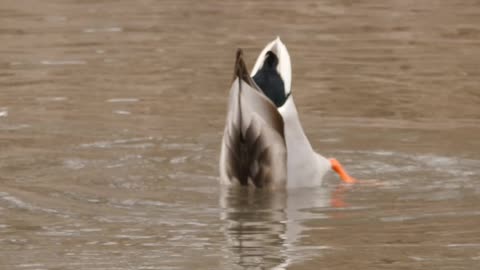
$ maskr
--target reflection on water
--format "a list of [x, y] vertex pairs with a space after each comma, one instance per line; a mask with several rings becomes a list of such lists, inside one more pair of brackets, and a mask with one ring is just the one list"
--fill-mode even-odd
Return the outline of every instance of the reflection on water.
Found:
[[[37, 2], [22, 0], [0, 2], [0, 269], [285, 269], [477, 269], [480, 262], [480, 202], [479, 84], [480, 5], [474, 0], [430, 1], [281, 1], [274, 4], [269, 1], [82, 1], [74, 0]], [[250, 66], [261, 48], [279, 34], [292, 55], [293, 74], [292, 91], [306, 132], [315, 148], [325, 155], [338, 158], [354, 176], [365, 181], [355, 186], [343, 186], [334, 176], [321, 187], [272, 193], [252, 190], [221, 190], [218, 186], [218, 157], [235, 49], [242, 46]]]
[[[348, 187], [339, 185], [332, 193], [329, 187], [309, 189], [287, 190], [279, 190], [274, 193], [267, 191], [244, 188], [238, 189], [222, 189], [220, 195], [220, 205], [222, 209], [221, 218], [224, 222], [224, 231], [226, 239], [227, 249], [231, 251], [230, 260], [247, 269], [286, 269], [293, 261], [308, 258], [309, 252], [316, 255], [321, 254], [321, 250], [330, 247], [321, 245], [303, 246], [299, 253], [296, 246], [306, 232], [311, 229], [302, 224], [309, 220], [330, 218], [322, 213], [314, 213], [307, 210], [314, 208], [329, 209], [337, 207], [346, 207], [343, 198], [343, 194]], [[314, 228], [321, 230], [326, 228]]]
[[288, 259], [286, 253], [287, 244], [285, 243], [287, 230], [287, 222], [288, 218], [285, 209], [287, 196], [284, 192], [280, 192], [273, 194], [260, 190], [253, 190], [241, 189], [239, 190], [224, 190], [222, 194], [220, 203], [224, 211], [221, 215], [221, 219], [225, 221], [224, 230], [227, 247], [232, 254], [230, 259], [240, 266], [253, 269], [271, 268], [275, 266], [283, 263]]

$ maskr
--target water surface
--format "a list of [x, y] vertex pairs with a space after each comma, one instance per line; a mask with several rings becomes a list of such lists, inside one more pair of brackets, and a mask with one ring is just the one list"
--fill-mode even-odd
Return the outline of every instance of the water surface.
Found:
[[[213, 1], [51, 1], [5, 0], [0, 7], [0, 269], [400, 269], [477, 269], [480, 264], [480, 144], [477, 137], [480, 132], [480, 4], [476, 1], [304, 1]], [[263, 46], [278, 35], [288, 46], [293, 62], [293, 93], [306, 132], [317, 151], [342, 161], [351, 174], [366, 181], [354, 186], [343, 185], [332, 175], [322, 187], [270, 193], [264, 191], [222, 190], [218, 187], [218, 156], [236, 47], [243, 47], [250, 67]]]

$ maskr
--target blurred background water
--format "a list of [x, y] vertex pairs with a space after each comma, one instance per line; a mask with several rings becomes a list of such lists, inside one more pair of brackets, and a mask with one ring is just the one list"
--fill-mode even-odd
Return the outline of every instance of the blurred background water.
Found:
[[[480, 2], [472, 0], [432, 1], [389, 0], [351, 1], [178, 1], [2, 0], [0, 4], [0, 269], [398, 269], [477, 269], [480, 265], [480, 142]], [[236, 48], [243, 47], [250, 67], [264, 45], [279, 35], [287, 45], [294, 65], [292, 91], [306, 132], [315, 148], [324, 155], [337, 157], [363, 184], [344, 186], [333, 176], [322, 187], [274, 193], [221, 190], [218, 186], [218, 156]]]

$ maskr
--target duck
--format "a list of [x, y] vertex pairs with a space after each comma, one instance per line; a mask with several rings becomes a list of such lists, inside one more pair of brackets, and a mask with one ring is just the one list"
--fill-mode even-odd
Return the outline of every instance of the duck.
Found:
[[331, 172], [336, 172], [342, 181], [349, 184], [356, 183], [356, 179], [350, 176], [338, 160], [334, 158], [326, 158], [314, 150], [303, 129], [291, 90], [292, 72], [290, 56], [284, 43], [279, 37], [267, 44], [258, 56], [251, 72], [249, 73], [244, 60], [243, 50], [238, 49], [236, 55], [232, 85], [230, 89], [225, 126], [221, 145], [219, 165], [220, 171], [220, 184], [227, 186], [237, 185], [244, 186], [252, 186], [256, 188], [295, 188], [321, 186], [326, 175]]

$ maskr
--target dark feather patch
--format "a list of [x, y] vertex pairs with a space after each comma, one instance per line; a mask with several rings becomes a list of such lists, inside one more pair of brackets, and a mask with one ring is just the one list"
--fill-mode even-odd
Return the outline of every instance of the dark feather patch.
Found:
[[[242, 139], [238, 136], [229, 136], [230, 139], [227, 144], [227, 156], [229, 161], [227, 171], [229, 176], [237, 178], [241, 185], [248, 185], [250, 179], [256, 187], [269, 186], [274, 180], [270, 172], [272, 165], [273, 158], [268, 140], [265, 137], [261, 132], [257, 135], [253, 130], [255, 129], [255, 125], [253, 122], [248, 128]], [[278, 156], [279, 161], [286, 157]], [[232, 128], [232, 131], [235, 132], [236, 128]]]
[[281, 107], [286, 101], [288, 97], [285, 93], [285, 89], [284, 82], [277, 70], [277, 68], [279, 61], [278, 57], [270, 50], [267, 54], [261, 69], [253, 76], [253, 79], [258, 86], [263, 92], [277, 107]]

